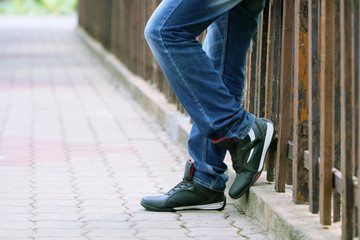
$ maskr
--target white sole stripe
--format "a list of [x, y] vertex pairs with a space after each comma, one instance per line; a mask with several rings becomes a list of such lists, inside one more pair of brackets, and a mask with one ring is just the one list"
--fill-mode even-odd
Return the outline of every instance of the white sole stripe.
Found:
[[178, 210], [176, 211], [183, 210], [195, 209], [202, 210], [210, 210], [219, 209], [223, 207], [224, 203], [224, 201], [216, 203], [201, 205], [188, 206], [178, 207], [174, 208], [174, 210]]
[[[255, 134], [253, 130], [254, 129], [251, 129], [248, 135], [249, 135], [250, 139], [250, 141], [254, 141], [255, 139]], [[254, 149], [255, 148], [252, 148], [249, 155], [247, 162], [248, 164], [250, 160], [251, 159]]]
[[261, 157], [261, 159], [258, 171], [259, 173], [263, 168], [264, 162], [267, 150], [271, 142], [274, 130], [274, 128], [272, 124], [268, 122], [267, 123], [267, 127], [266, 136], [265, 140]]

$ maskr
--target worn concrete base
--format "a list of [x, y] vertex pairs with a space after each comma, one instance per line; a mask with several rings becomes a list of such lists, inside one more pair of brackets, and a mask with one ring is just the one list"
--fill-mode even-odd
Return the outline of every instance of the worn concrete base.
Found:
[[[233, 201], [239, 210], [245, 212], [247, 216], [257, 221], [268, 230], [270, 239], [292, 239], [301, 240], [305, 239], [322, 240], [340, 239], [341, 229], [340, 223], [325, 227], [320, 224], [319, 215], [310, 213], [307, 205], [296, 205], [292, 202], [291, 191], [290, 187], [287, 188], [285, 193], [277, 193], [274, 189], [274, 184], [266, 181], [265, 172], [246, 195], [239, 199]], [[103, 60], [105, 65], [118, 76], [116, 81], [120, 80], [121, 84], [146, 111], [155, 117], [161, 125], [169, 134], [174, 140], [186, 146], [191, 127], [190, 119], [177, 111], [176, 106], [169, 104], [163, 94], [144, 80], [130, 72], [120, 61], [107, 51], [98, 43], [97, 43], [85, 32], [79, 27], [78, 32], [80, 36], [93, 52]], [[230, 179], [227, 185], [231, 184], [235, 176], [234, 172], [230, 170], [229, 173]], [[227, 157], [226, 161], [230, 167], [231, 163]]]
[[292, 239], [301, 240], [306, 239], [321, 240], [340, 239], [341, 229], [340, 223], [333, 224], [332, 226], [322, 226], [320, 223], [319, 215], [310, 213], [308, 205], [295, 205], [292, 200], [292, 190], [290, 186], [287, 186], [285, 193], [277, 193], [274, 189], [274, 184], [266, 181], [266, 172], [264, 172], [258, 181], [250, 190], [247, 194], [234, 202], [240, 211], [244, 211], [248, 217], [255, 219], [268, 230], [271, 239]]

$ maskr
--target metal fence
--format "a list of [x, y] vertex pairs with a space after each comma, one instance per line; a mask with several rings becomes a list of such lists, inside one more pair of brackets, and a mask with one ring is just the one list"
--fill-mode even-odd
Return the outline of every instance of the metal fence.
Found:
[[[308, 203], [310, 212], [320, 214], [321, 224], [328, 225], [332, 222], [342, 221], [342, 239], [351, 239], [358, 234], [359, 224], [360, 193], [358, 189], [360, 136], [359, 131], [359, 112], [360, 26], [359, 0], [288, 0], [269, 0], [260, 18], [258, 31], [253, 40], [248, 55], [248, 64], [246, 70], [246, 85], [243, 102], [244, 108], [258, 116], [269, 118], [276, 124], [277, 134], [268, 154], [267, 177], [269, 181], [275, 181], [276, 192], [285, 192], [285, 184], [292, 185], [294, 203]], [[170, 102], [177, 104], [179, 110], [184, 111], [152, 55], [145, 41], [143, 31], [147, 21], [161, 0], [79, 0], [79, 25], [122, 61], [130, 70], [158, 87], [165, 95]]]

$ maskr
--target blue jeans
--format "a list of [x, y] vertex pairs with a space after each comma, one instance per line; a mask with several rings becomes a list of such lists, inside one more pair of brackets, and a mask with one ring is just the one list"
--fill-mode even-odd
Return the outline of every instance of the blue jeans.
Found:
[[[227, 168], [224, 159], [226, 151], [213, 145], [211, 141], [225, 137], [238, 141], [245, 137], [251, 128], [255, 118], [252, 114], [245, 111], [241, 105], [245, 76], [246, 56], [252, 38], [256, 31], [260, 14], [265, 4], [265, 0], [163, 0], [148, 22], [145, 31], [145, 37], [154, 55], [178, 98], [194, 122], [188, 144], [189, 152], [195, 163], [194, 181], [206, 187], [216, 191], [224, 191], [228, 176], [224, 174]], [[195, 39], [207, 28], [207, 35], [203, 46]]]

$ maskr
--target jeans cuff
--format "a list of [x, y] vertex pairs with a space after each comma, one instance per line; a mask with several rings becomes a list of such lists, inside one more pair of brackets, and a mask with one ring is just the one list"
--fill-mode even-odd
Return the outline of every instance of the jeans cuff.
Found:
[[239, 130], [235, 131], [231, 131], [231, 130], [224, 136], [226, 137], [237, 142], [241, 141], [244, 137], [245, 138], [251, 129], [255, 121], [255, 117], [256, 118], [253, 114], [249, 113], [247, 114], [250, 114], [250, 119], [248, 124], [243, 131], [239, 132]]
[[213, 180], [214, 184], [207, 182], [204, 181], [199, 178], [198, 178], [194, 176], [193, 181], [203, 186], [216, 192], [224, 192], [225, 190], [226, 185], [224, 183], [225, 187], [221, 188], [218, 188], [214, 185], [219, 182], [219, 179], [216, 179], [218, 180], [214, 181]]

